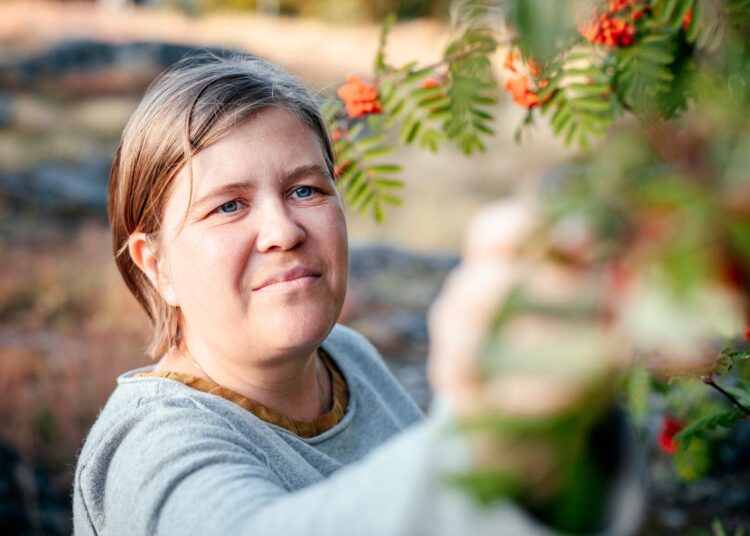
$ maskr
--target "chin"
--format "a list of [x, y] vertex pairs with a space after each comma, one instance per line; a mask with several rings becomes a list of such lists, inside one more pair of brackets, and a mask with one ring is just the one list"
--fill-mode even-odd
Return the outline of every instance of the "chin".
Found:
[[265, 318], [264, 326], [261, 331], [265, 336], [267, 346], [272, 347], [281, 352], [310, 347], [316, 347], [324, 340], [333, 327], [338, 316], [334, 311], [322, 311], [318, 309], [314, 311], [299, 311], [294, 314], [288, 314], [278, 318]]

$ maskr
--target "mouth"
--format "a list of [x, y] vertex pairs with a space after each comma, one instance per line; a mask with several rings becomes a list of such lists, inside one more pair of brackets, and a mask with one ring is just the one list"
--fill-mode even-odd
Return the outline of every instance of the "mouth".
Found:
[[291, 269], [280, 272], [265, 280], [260, 284], [253, 288], [253, 291], [260, 292], [281, 291], [301, 289], [311, 285], [318, 281], [321, 275], [320, 272], [311, 268], [302, 266], [298, 266]]

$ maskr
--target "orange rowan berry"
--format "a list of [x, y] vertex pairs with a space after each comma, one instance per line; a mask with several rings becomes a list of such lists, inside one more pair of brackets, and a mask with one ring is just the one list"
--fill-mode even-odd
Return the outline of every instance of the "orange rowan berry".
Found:
[[544, 103], [550, 96], [543, 100], [540, 100], [536, 92], [530, 89], [528, 83], [528, 78], [525, 76], [510, 79], [504, 84], [505, 89], [509, 92], [512, 98], [518, 105], [529, 109]]
[[350, 73], [346, 78], [346, 83], [340, 87], [337, 94], [344, 102], [350, 119], [367, 115], [381, 112], [381, 108], [378, 102], [378, 92], [374, 86], [363, 81], [358, 77]]
[[615, 48], [631, 45], [634, 38], [635, 30], [634, 26], [624, 19], [612, 17], [608, 12], [599, 16], [593, 24], [585, 25], [581, 30], [582, 35], [589, 41], [596, 44], [601, 44]]
[[518, 52], [509, 52], [506, 56], [502, 67], [514, 73], [517, 72], [515, 65], [515, 62], [518, 58]]
[[528, 58], [527, 62], [531, 75], [535, 77], [539, 75], [540, 71], [540, 70], [536, 62], [532, 58]]

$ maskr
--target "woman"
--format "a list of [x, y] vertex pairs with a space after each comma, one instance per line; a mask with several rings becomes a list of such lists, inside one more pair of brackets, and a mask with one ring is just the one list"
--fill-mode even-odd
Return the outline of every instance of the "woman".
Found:
[[[467, 454], [467, 445], [452, 445], [439, 435], [443, 417], [433, 417], [405, 431], [424, 416], [388, 372], [376, 351], [362, 336], [336, 323], [343, 303], [347, 281], [347, 240], [344, 213], [333, 179], [334, 150], [314, 101], [299, 83], [275, 66], [255, 59], [183, 62], [156, 80], [126, 127], [112, 167], [108, 200], [117, 268], [153, 322], [153, 337], [149, 352], [157, 364], [125, 373], [92, 429], [79, 458], [74, 489], [74, 521], [76, 534], [475, 534], [502, 524], [510, 533], [544, 534], [547, 532], [521, 509], [508, 504], [481, 513], [438, 483], [458, 453]], [[461, 299], [445, 302], [433, 321], [455, 326], [443, 329], [442, 353], [467, 354], [461, 333], [447, 333], [461, 324], [450, 322], [450, 307]], [[449, 397], [467, 385], [449, 356], [440, 358], [437, 388]]]

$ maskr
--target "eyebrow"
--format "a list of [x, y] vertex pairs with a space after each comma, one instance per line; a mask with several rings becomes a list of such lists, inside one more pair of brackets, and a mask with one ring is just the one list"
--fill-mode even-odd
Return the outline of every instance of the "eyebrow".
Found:
[[[240, 181], [229, 183], [214, 188], [191, 204], [190, 212], [193, 212], [206, 204], [210, 201], [215, 198], [233, 194], [237, 192], [250, 190], [255, 188], [255, 183], [249, 179]], [[327, 168], [319, 164], [312, 164], [298, 166], [281, 177], [280, 182], [284, 183], [293, 181], [303, 177], [315, 175], [326, 178], [331, 178], [330, 174]]]

